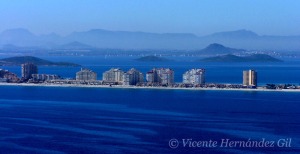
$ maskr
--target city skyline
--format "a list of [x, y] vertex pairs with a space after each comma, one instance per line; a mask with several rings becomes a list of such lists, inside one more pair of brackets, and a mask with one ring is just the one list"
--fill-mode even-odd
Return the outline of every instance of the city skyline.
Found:
[[0, 69], [0, 85], [19, 85], [23, 86], [25, 85], [34, 86], [38, 85], [45, 86], [62, 86], [75, 87], [79, 86], [86, 87], [97, 87], [101, 88], [106, 87], [129, 88], [135, 88], [139, 87], [144, 88], [156, 88], [181, 89], [190, 88], [216, 90], [220, 89], [225, 90], [238, 90], [253, 89], [261, 91], [268, 90], [277, 90], [290, 89], [298, 91], [300, 87], [295, 84], [279, 84], [265, 83], [265, 86], [258, 85], [257, 71], [251, 69], [242, 71], [242, 83], [220, 83], [212, 82], [206, 83], [205, 78], [206, 70], [202, 68], [198, 68], [190, 69], [182, 74], [182, 82], [175, 82], [174, 77], [175, 71], [170, 68], [154, 68], [144, 74], [133, 67], [126, 72], [119, 68], [112, 68], [103, 72], [101, 81], [97, 77], [97, 72], [86, 68], [82, 68], [75, 73], [77, 77], [73, 78], [65, 78], [55, 74], [41, 74], [37, 72], [37, 65], [30, 63], [21, 64], [22, 78], [20, 78], [15, 74], [7, 70]]
[[113, 1], [96, 1], [92, 0], [86, 1], [52, 1], [48, 0], [42, 1], [29, 1], [21, 0], [17, 2], [5, 0], [0, 2], [0, 20], [4, 22], [0, 27], [0, 31], [15, 28], [23, 28], [28, 29], [37, 35], [48, 34], [53, 32], [62, 35], [67, 35], [75, 31], [85, 31], [91, 29], [104, 29], [116, 31], [138, 31], [158, 33], [192, 33], [201, 36], [208, 35], [215, 32], [230, 31], [241, 29], [245, 29], [253, 31], [261, 35], [300, 35], [300, 29], [296, 26], [299, 25], [300, 19], [298, 8], [300, 2], [295, 0], [283, 1], [272, 0], [261, 1], [257, 0], [253, 1], [236, 1], [232, 0], [222, 1], [182, 1], [178, 0], [174, 1], [121, 1], [117, 0]]

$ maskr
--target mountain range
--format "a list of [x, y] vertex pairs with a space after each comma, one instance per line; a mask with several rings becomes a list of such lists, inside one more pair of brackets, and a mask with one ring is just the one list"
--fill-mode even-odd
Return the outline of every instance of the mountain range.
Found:
[[189, 33], [153, 33], [141, 32], [119, 31], [112, 31], [100, 29], [96, 29], [80, 32], [74, 32], [66, 36], [60, 36], [54, 33], [46, 35], [36, 35], [25, 29], [20, 28], [18, 29], [12, 29], [6, 30], [0, 33], [0, 49], [5, 51], [14, 50], [30, 49], [65, 50], [81, 50], [104, 49], [126, 49], [145, 50], [149, 49], [154, 50], [199, 50], [212, 43], [224, 44], [224, 45], [240, 49], [241, 48], [249, 50], [277, 50], [300, 51], [300, 35], [290, 36], [269, 36], [259, 35], [251, 31], [245, 30], [241, 30], [225, 32], [220, 32], [205, 36], [199, 36]]

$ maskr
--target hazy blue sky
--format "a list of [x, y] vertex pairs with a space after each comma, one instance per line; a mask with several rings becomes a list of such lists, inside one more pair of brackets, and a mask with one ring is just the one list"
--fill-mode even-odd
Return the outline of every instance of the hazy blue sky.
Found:
[[194, 33], [198, 35], [205, 35], [215, 32], [245, 29], [251, 30], [261, 35], [300, 35], [300, 0], [0, 0], [0, 31], [12, 28], [26, 28], [36, 34], [44, 34], [52, 32], [64, 35], [71, 33], [73, 31], [83, 31], [98, 28], [112, 30], [141, 31], [162, 33], [167, 32], [190, 33]]

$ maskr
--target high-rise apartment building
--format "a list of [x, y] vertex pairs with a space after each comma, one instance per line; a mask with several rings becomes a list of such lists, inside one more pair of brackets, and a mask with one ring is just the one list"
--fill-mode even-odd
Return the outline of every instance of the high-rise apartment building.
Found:
[[144, 81], [143, 74], [139, 71], [133, 68], [123, 74], [123, 85], [135, 85], [140, 82], [143, 82]]
[[81, 69], [81, 71], [77, 72], [76, 75], [76, 80], [82, 80], [86, 81], [93, 80], [97, 80], [97, 73], [93, 72], [92, 70], [86, 69]]
[[205, 69], [192, 69], [188, 71], [183, 74], [183, 83], [192, 84], [204, 84], [205, 82]]
[[244, 71], [243, 72], [243, 85], [246, 86], [257, 86], [257, 72], [253, 70], [246, 70]]
[[122, 69], [117, 68], [113, 68], [103, 73], [103, 81], [108, 82], [123, 82], [123, 77], [124, 71], [120, 70]]
[[168, 68], [155, 68], [151, 70], [152, 71], [147, 72], [146, 77], [147, 82], [150, 83], [157, 83], [165, 85], [170, 85], [174, 83], [174, 71], [172, 69]]
[[146, 81], [149, 83], [159, 83], [160, 82], [158, 76], [156, 69], [155, 68], [146, 73]]
[[26, 63], [21, 65], [22, 78], [26, 80], [30, 79], [32, 76], [32, 74], [36, 74], [38, 73], [38, 69], [37, 66], [32, 63]]

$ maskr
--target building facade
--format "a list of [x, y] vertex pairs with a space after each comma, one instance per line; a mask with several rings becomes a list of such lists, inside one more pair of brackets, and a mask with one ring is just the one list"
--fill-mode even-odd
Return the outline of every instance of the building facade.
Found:
[[32, 76], [32, 74], [36, 74], [38, 73], [38, 69], [37, 66], [31, 63], [26, 63], [21, 65], [21, 70], [22, 78], [26, 80], [30, 79]]
[[106, 82], [123, 82], [123, 77], [124, 71], [120, 70], [122, 69], [116, 68], [111, 68], [111, 69], [103, 73], [103, 81]]
[[16, 83], [20, 81], [20, 80], [17, 76], [17, 75], [11, 72], [10, 72], [7, 70], [0, 69], [0, 82], [7, 82]]
[[154, 69], [150, 70], [150, 71], [146, 73], [146, 81], [149, 83], [159, 83], [160, 82], [158, 76], [156, 69]]
[[139, 71], [133, 68], [123, 74], [123, 85], [135, 85], [140, 82], [143, 82], [144, 81], [143, 74]]
[[183, 74], [183, 83], [188, 84], [205, 84], [205, 69], [192, 69], [188, 71]]
[[151, 70], [152, 71], [147, 72], [146, 77], [147, 82], [150, 83], [158, 83], [164, 85], [170, 85], [174, 83], [174, 71], [172, 69], [168, 68], [159, 68], [157, 69], [155, 68]]
[[90, 81], [91, 80], [97, 80], [97, 73], [93, 72], [92, 70], [86, 69], [80, 69], [82, 70], [76, 73], [76, 80]]
[[32, 74], [32, 81], [39, 82], [37, 81], [41, 81], [56, 80], [61, 79], [61, 77], [57, 75], [51, 74]]
[[243, 85], [246, 86], [257, 86], [257, 72], [253, 70], [246, 70], [244, 71], [243, 72]]

